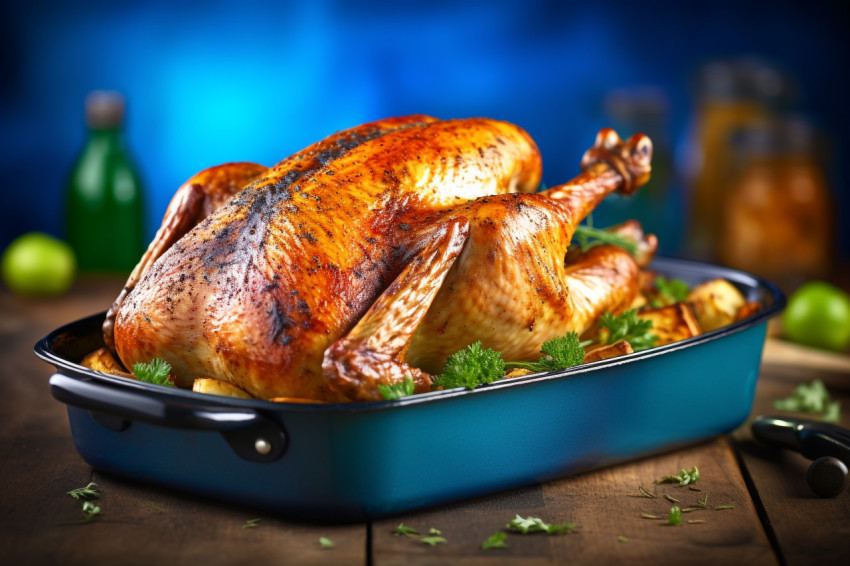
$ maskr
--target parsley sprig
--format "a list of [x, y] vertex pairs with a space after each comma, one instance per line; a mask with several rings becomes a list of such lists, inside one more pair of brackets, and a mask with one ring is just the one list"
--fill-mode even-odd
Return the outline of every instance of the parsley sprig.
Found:
[[170, 375], [171, 369], [171, 365], [159, 358], [155, 358], [149, 363], [137, 363], [133, 365], [133, 373], [138, 380], [149, 383], [171, 387], [175, 387], [174, 382]]
[[671, 305], [680, 302], [684, 302], [690, 292], [690, 287], [683, 281], [679, 279], [666, 279], [659, 275], [654, 282], [657, 294], [650, 297], [649, 301], [652, 306], [656, 308]]
[[411, 395], [414, 393], [415, 387], [414, 380], [409, 375], [402, 382], [384, 385], [382, 384], [377, 386], [379, 392], [385, 400], [394, 400], [402, 397]]
[[541, 347], [542, 357], [536, 362], [507, 362], [506, 367], [524, 368], [536, 372], [556, 371], [581, 364], [584, 358], [584, 348], [576, 332], [570, 332], [566, 335], [554, 338], [543, 343]]
[[505, 363], [500, 353], [494, 350], [482, 348], [482, 342], [478, 341], [451, 355], [448, 359], [442, 373], [434, 379], [434, 384], [447, 389], [461, 387], [472, 389], [478, 385], [492, 382], [503, 377], [505, 373]]
[[652, 326], [652, 320], [643, 320], [638, 318], [636, 309], [632, 309], [616, 316], [607, 311], [600, 317], [599, 324], [608, 330], [607, 336], [604, 340], [604, 344], [613, 344], [625, 340], [629, 342], [635, 352], [651, 348], [657, 341], [657, 337], [650, 333]]

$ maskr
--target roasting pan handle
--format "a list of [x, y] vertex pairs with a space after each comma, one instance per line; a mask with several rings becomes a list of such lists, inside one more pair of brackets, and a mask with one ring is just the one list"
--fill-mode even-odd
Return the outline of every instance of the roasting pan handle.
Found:
[[132, 420], [169, 428], [214, 431], [221, 434], [238, 456], [253, 462], [272, 462], [281, 457], [287, 448], [287, 436], [281, 426], [252, 409], [193, 403], [177, 399], [164, 399], [127, 390], [56, 373], [49, 380], [51, 394], [60, 402], [88, 410], [96, 421], [110, 429], [120, 431], [127, 429]]

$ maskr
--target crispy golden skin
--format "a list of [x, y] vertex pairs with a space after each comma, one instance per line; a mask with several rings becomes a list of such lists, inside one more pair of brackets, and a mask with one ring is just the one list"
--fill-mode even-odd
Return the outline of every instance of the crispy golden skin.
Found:
[[113, 330], [115, 348], [125, 365], [161, 357], [171, 364], [179, 385], [190, 386], [195, 377], [211, 377], [234, 385], [259, 398], [290, 398], [336, 401], [380, 399], [377, 386], [413, 377], [419, 391], [427, 390], [448, 355], [478, 339], [513, 360], [536, 359], [542, 341], [570, 330], [583, 331], [602, 311], [623, 311], [637, 296], [637, 264], [626, 252], [609, 246], [598, 247], [570, 266], [563, 262], [575, 226], [611, 191], [633, 192], [648, 177], [651, 143], [639, 134], [625, 144], [610, 130], [603, 131], [583, 161], [584, 172], [571, 182], [533, 195], [541, 179], [541, 157], [530, 135], [512, 124], [486, 119], [445, 120], [413, 115], [369, 124], [331, 136], [253, 178], [242, 190], [162, 252], [119, 302]]

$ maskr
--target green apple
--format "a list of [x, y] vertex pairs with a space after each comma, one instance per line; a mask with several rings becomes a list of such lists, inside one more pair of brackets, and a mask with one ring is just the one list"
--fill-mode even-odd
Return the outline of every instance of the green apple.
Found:
[[64, 293], [73, 283], [76, 271], [76, 260], [73, 252], [68, 244], [47, 234], [39, 232], [29, 232], [18, 237], [6, 248], [0, 261], [0, 272], [6, 284], [13, 292], [24, 295], [58, 295]]

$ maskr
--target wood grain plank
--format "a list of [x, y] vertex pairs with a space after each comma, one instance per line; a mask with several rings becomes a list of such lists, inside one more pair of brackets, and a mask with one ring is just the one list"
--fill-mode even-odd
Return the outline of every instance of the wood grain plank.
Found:
[[793, 415], [772, 409], [772, 401], [789, 396], [798, 384], [821, 378], [829, 389], [831, 396], [842, 401], [842, 425], [847, 426], [850, 403], [850, 378], [838, 367], [811, 366], [805, 363], [808, 355], [791, 364], [785, 359], [779, 362], [766, 350], [762, 370], [757, 386], [756, 398], [750, 419], [733, 434], [735, 445], [748, 474], [754, 496], [760, 506], [770, 532], [788, 566], [801, 566], [819, 564], [850, 564], [850, 491], [846, 490], [836, 498], [822, 499], [812, 493], [806, 484], [806, 472], [811, 462], [795, 452], [767, 447], [755, 442], [749, 429], [756, 415]]
[[[728, 439], [724, 437], [702, 444], [636, 461], [511, 492], [377, 522], [373, 526], [373, 559], [376, 566], [403, 564], [429, 564], [450, 561], [457, 564], [611, 564], [619, 562], [656, 565], [665, 563], [714, 564], [722, 563], [777, 564], [777, 560], [752, 504]], [[505, 526], [516, 514], [539, 517], [548, 522], [574, 522], [579, 525], [573, 534], [554, 536], [508, 534], [506, 549], [481, 550], [482, 541]], [[708, 494], [709, 509], [683, 514], [685, 520], [701, 520], [705, 523], [668, 526], [665, 521], [640, 518], [642, 512], [666, 517], [673, 503], [662, 497], [666, 493], [680, 500], [680, 506], [696, 506], [700, 497]], [[431, 527], [440, 529], [448, 543], [431, 547], [408, 537], [395, 536], [391, 533], [400, 522], [426, 532]], [[699, 492], [675, 485], [653, 485], [654, 480], [695, 465], [700, 469]], [[639, 485], [658, 493], [660, 498], [631, 497], [639, 493]], [[714, 510], [715, 505], [734, 504], [734, 509]]]
[[[122, 283], [117, 279], [79, 280], [69, 294], [59, 299], [26, 299], [0, 291], [0, 414], [0, 482], [5, 492], [0, 500], [0, 555], [5, 563], [38, 564], [212, 565], [241, 563], [260, 564], [366, 564], [367, 532], [366, 525], [328, 526], [296, 523], [263, 511], [211, 501], [165, 489], [151, 487], [94, 471], [76, 453], [70, 435], [65, 407], [51, 397], [47, 384], [52, 369], [31, 352], [36, 341], [57, 326], [106, 309]], [[81, 503], [66, 495], [66, 491], [86, 485], [90, 480], [98, 483], [102, 495], [96, 502], [103, 512], [92, 521], [81, 525], [60, 525], [82, 518]], [[322, 549], [318, 537], [325, 536], [336, 544], [332, 549]], [[256, 527], [242, 529], [248, 519], [260, 518]]]

